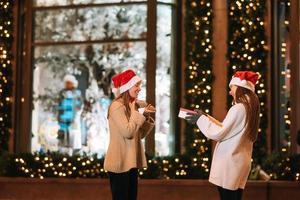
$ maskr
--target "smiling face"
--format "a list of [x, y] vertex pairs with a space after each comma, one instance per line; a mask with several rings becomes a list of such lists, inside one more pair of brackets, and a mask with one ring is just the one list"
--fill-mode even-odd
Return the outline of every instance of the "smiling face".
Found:
[[129, 90], [130, 97], [134, 98], [135, 100], [137, 98], [139, 93], [141, 89], [141, 81], [140, 81], [137, 83], [131, 88]]
[[236, 94], [237, 86], [236, 85], [232, 85], [230, 88], [230, 90], [229, 94], [233, 97], [234, 101], [236, 101]]

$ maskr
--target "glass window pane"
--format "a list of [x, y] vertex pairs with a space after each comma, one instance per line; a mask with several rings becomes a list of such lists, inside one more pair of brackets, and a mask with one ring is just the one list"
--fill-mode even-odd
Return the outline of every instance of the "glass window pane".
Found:
[[52, 41], [84, 41], [95, 40], [129, 38], [146, 38], [147, 24], [146, 20], [147, 14], [147, 9], [146, 5], [128, 5], [126, 6], [119, 6], [97, 7], [91, 8], [69, 9], [47, 10], [40, 10], [35, 12], [35, 42]]
[[158, 3], [162, 2], [163, 3], [176, 3], [176, 0], [158, 0]]
[[[85, 153], [89, 155], [97, 153], [99, 157], [105, 153], [108, 144], [107, 115], [107, 110], [112, 98], [111, 93], [111, 76], [129, 67], [135, 70], [144, 81], [145, 79], [146, 42], [136, 42], [134, 43], [119, 43], [97, 44], [90, 45], [86, 44], [82, 45], [47, 46], [36, 47], [34, 55], [34, 64], [33, 103], [34, 107], [32, 113], [32, 152], [57, 151], [70, 154], [78, 152]], [[71, 90], [69, 86], [64, 83], [64, 78], [66, 74], [72, 74], [76, 80], [70, 79], [73, 86], [78, 85], [77, 89]], [[146, 94], [146, 87], [143, 83], [140, 98], [145, 100]]]
[[34, 6], [40, 7], [55, 6], [63, 6], [70, 5], [87, 4], [95, 4], [108, 3], [112, 3], [129, 2], [141, 2], [145, 1], [146, 2], [145, 0], [34, 0]]
[[163, 156], [169, 155], [173, 149], [171, 148], [174, 138], [174, 133], [171, 133], [170, 125], [171, 105], [170, 99], [171, 93], [171, 82], [172, 64], [171, 60], [172, 54], [172, 30], [172, 7], [165, 5], [159, 5], [157, 9], [157, 58], [156, 81], [156, 127], [155, 140], [156, 154]]
[[279, 2], [279, 30], [278, 34], [280, 54], [279, 58], [280, 76], [279, 78], [280, 90], [280, 145], [281, 151], [285, 152], [289, 151], [291, 143], [290, 138], [290, 122], [291, 124], [290, 117], [291, 112], [290, 101], [290, 82], [291, 78], [290, 67], [291, 62], [290, 53], [290, 36], [288, 24], [289, 24], [289, 6], [287, 2]]

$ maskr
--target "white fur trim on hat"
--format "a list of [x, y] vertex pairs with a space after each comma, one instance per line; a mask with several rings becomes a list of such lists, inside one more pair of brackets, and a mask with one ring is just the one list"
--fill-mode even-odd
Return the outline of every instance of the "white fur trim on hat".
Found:
[[112, 90], [113, 93], [115, 97], [118, 97], [120, 94], [120, 90], [117, 88], [113, 87]]
[[137, 83], [142, 80], [141, 79], [141, 78], [137, 76], [135, 76], [131, 78], [130, 81], [129, 81], [125, 84], [123, 85], [119, 88], [120, 94], [125, 92], [131, 88]]
[[255, 88], [254, 84], [250, 81], [245, 80], [241, 80], [241, 79], [237, 77], [233, 77], [230, 82], [229, 85], [230, 88], [233, 84], [234, 85], [246, 88], [254, 92], [255, 92]]
[[76, 77], [70, 74], [66, 74], [68, 75], [65, 75], [63, 81], [65, 82], [69, 82], [73, 83], [74, 87], [77, 88], [78, 84], [78, 82], [76, 78], [74, 78]]

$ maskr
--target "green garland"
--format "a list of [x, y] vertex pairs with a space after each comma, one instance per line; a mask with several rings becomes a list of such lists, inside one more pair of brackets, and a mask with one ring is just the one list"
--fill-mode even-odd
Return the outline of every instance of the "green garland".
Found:
[[[88, 156], [83, 156], [73, 155], [75, 156], [63, 155], [59, 153], [36, 154], [27, 153], [23, 154], [13, 154], [15, 155], [3, 154], [0, 158], [0, 176], [3, 175], [11, 177], [24, 177], [39, 178], [41, 179], [49, 177], [66, 178], [64, 177], [73, 178], [98, 178], [96, 177], [107, 178], [107, 173], [103, 167], [103, 163], [104, 159], [100, 159], [95, 156], [92, 157]], [[163, 157], [148, 159], [148, 168], [145, 168], [139, 171], [140, 178], [150, 179], [154, 178], [173, 179], [182, 179], [203, 178], [203, 175], [199, 169], [197, 162], [197, 159], [187, 155], [179, 155], [181, 156]]]
[[[206, 0], [200, 1], [190, 0], [186, 2], [186, 17], [185, 21], [186, 27], [185, 26], [186, 34], [186, 67], [185, 71], [186, 75], [185, 91], [186, 107], [192, 109], [201, 109], [207, 113], [211, 113], [212, 105], [212, 90], [211, 86], [213, 81], [212, 68], [212, 60], [213, 56], [212, 51], [212, 33], [213, 29], [212, 24], [212, 0]], [[203, 172], [203, 177], [208, 177], [210, 165], [211, 149], [211, 142], [206, 139], [196, 126], [194, 126], [187, 124], [186, 127], [186, 141], [185, 139], [186, 152], [188, 155], [193, 156], [198, 160], [197, 164], [200, 168], [199, 170]]]
[[[95, 155], [94, 157], [82, 156], [69, 156], [56, 153], [38, 154], [32, 154], [28, 153], [26, 154], [13, 154], [15, 155], [3, 154], [0, 157], [0, 176], [19, 177], [27, 177], [44, 179], [49, 177], [64, 178], [107, 178], [107, 174], [103, 167], [103, 159], [98, 159]], [[139, 171], [140, 178], [149, 179], [202, 179], [208, 177], [203, 177], [203, 173], [199, 169], [196, 158], [188, 155], [179, 155], [181, 156], [163, 157], [148, 159], [148, 167]], [[288, 155], [279, 153], [270, 155], [262, 162], [261, 168], [265, 170], [270, 175], [272, 180], [293, 180], [300, 181], [300, 155], [286, 156]], [[254, 166], [249, 178], [253, 180], [259, 179], [259, 173]]]
[[[265, 0], [242, 1], [230, 0], [228, 2], [229, 18], [228, 33], [228, 80], [231, 80], [232, 75], [238, 70], [250, 70], [258, 72], [261, 76], [257, 85], [257, 93], [261, 103], [261, 119], [258, 139], [254, 145], [253, 159], [257, 163], [261, 163], [266, 156], [267, 151], [266, 142], [266, 131], [268, 123], [266, 103], [267, 99], [266, 92], [267, 81], [266, 79], [267, 71], [266, 60], [267, 56], [266, 41], [264, 24], [265, 10], [266, 12], [265, 4], [266, 4]], [[231, 103], [231, 99], [227, 101]]]
[[13, 0], [1, 0], [0, 3], [0, 153], [8, 150], [8, 142], [10, 133], [12, 126], [12, 114], [11, 116], [12, 108], [12, 98], [11, 100], [12, 92], [12, 63], [11, 65], [12, 59], [12, 45], [13, 23], [13, 13], [12, 9]]

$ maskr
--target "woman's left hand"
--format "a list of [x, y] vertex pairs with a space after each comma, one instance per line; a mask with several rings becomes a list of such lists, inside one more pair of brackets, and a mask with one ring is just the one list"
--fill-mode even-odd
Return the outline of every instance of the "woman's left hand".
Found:
[[194, 111], [198, 112], [196, 114], [192, 113], [187, 113], [187, 116], [184, 118], [186, 119], [188, 123], [192, 124], [196, 124], [196, 123], [201, 116], [202, 115], [204, 114], [202, 110], [195, 109], [197, 110]]

